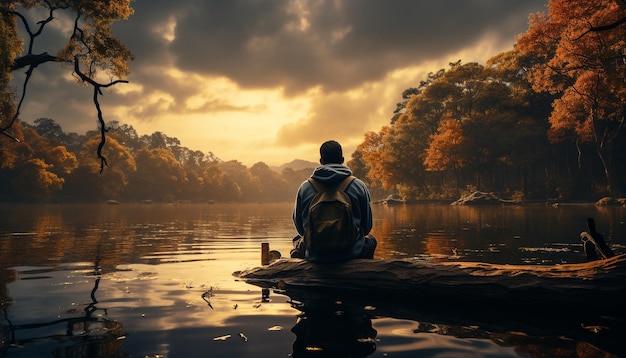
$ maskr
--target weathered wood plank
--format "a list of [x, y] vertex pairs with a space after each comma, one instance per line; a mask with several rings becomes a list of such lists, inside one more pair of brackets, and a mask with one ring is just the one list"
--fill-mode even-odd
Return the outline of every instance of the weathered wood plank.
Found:
[[465, 301], [477, 301], [493, 304], [507, 304], [557, 306], [563, 305], [572, 306], [586, 302], [612, 309], [623, 306], [626, 295], [626, 254], [610, 258], [584, 263], [545, 266], [533, 265], [503, 265], [473, 262], [436, 262], [420, 259], [374, 260], [356, 260], [332, 264], [315, 264], [303, 260], [291, 259], [279, 260], [270, 265], [235, 273], [242, 280], [263, 287], [291, 288], [338, 291], [384, 295], [403, 295], [408, 298], [427, 300], [435, 303], [461, 299]]

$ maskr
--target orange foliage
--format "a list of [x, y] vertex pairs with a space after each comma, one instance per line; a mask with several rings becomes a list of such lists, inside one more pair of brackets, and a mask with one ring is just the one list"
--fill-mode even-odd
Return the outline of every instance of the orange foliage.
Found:
[[364, 141], [358, 146], [357, 150], [362, 153], [364, 161], [368, 163], [369, 169], [367, 177], [371, 182], [380, 185], [385, 188], [391, 188], [389, 174], [385, 169], [382, 138], [389, 133], [390, 127], [386, 126], [381, 129], [380, 133], [368, 132], [365, 135]]
[[11, 183], [14, 191], [26, 198], [32, 200], [41, 200], [45, 201], [49, 199], [54, 192], [61, 190], [64, 180], [48, 170], [52, 165], [46, 164], [42, 159], [35, 159], [31, 159], [21, 164], [11, 179]]
[[582, 0], [574, 2], [566, 0], [552, 0], [548, 7], [549, 15], [542, 14], [531, 16], [530, 30], [518, 39], [517, 46], [523, 54], [533, 54], [539, 59], [528, 74], [534, 89], [562, 95], [553, 104], [554, 109], [549, 119], [551, 124], [549, 136], [553, 142], [569, 138], [594, 143], [605, 168], [610, 195], [621, 196], [619, 180], [615, 170], [613, 146], [625, 124], [626, 83], [624, 77], [626, 70], [626, 25], [617, 26], [598, 31], [592, 29], [617, 22], [626, 16], [626, 6], [621, 2], [614, 0]]
[[426, 153], [424, 164], [427, 170], [432, 171], [441, 171], [463, 167], [463, 146], [465, 142], [465, 138], [463, 134], [461, 123], [452, 119], [443, 119], [440, 123], [437, 133], [431, 135], [431, 141]]
[[554, 104], [554, 111], [550, 119], [552, 126], [550, 134], [551, 139], [558, 140], [568, 137], [568, 133], [574, 133], [583, 141], [592, 140], [594, 121], [611, 120], [624, 116], [622, 103], [626, 102], [626, 92], [624, 83], [626, 36], [626, 26], [621, 26], [605, 31], [589, 32], [591, 26], [599, 26], [615, 22], [626, 15], [626, 7], [620, 7], [615, 0], [582, 0], [575, 3], [564, 0], [552, 0], [549, 5], [549, 14], [536, 14], [531, 16], [529, 31], [518, 38], [517, 47], [522, 53], [533, 53], [539, 60], [528, 74], [534, 89], [563, 95]]

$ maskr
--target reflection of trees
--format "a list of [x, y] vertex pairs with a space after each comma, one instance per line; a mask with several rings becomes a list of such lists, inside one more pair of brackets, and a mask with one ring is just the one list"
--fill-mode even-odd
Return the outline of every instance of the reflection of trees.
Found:
[[[261, 236], [276, 231], [277, 227], [285, 228], [286, 236], [291, 235], [291, 205], [286, 203], [273, 203], [264, 205], [216, 204], [176, 204], [172, 205], [150, 204], [95, 205], [91, 204], [33, 205], [0, 206], [0, 267], [4, 268], [16, 266], [50, 266], [50, 259], [60, 259], [64, 262], [89, 262], [99, 254], [101, 258], [100, 264], [106, 272], [116, 270], [118, 265], [148, 261], [144, 256], [157, 252], [176, 252], [181, 245], [198, 242], [199, 238], [211, 238], [218, 233], [235, 237]], [[272, 219], [268, 220], [268, 212], [272, 213]], [[15, 254], [28, 251], [28, 255]]]
[[[96, 297], [96, 293], [99, 287], [101, 270], [97, 260], [94, 270], [91, 274], [95, 277], [93, 287], [90, 293], [91, 302], [83, 309], [84, 315], [77, 317], [63, 318], [56, 320], [43, 322], [19, 324], [12, 324], [9, 313], [9, 304], [2, 304], [3, 318], [2, 330], [0, 337], [4, 344], [0, 352], [7, 350], [11, 347], [21, 347], [31, 343], [45, 341], [54, 340], [57, 344], [52, 355], [63, 357], [93, 357], [97, 356], [116, 357], [124, 356], [119, 338], [123, 336], [122, 324], [107, 317], [107, 309], [97, 307], [98, 302]], [[65, 325], [65, 334], [54, 334], [42, 335], [37, 332], [51, 332], [57, 325]], [[95, 314], [99, 311], [104, 311], [103, 315]], [[40, 331], [42, 328], [48, 328], [44, 331]], [[1, 296], [1, 302], [5, 302]], [[23, 335], [27, 338], [19, 338]]]
[[586, 217], [594, 217], [606, 238], [609, 246], [619, 244], [624, 232], [624, 225], [620, 224], [625, 212], [622, 208], [575, 205], [555, 208], [548, 208], [543, 205], [465, 206], [409, 204], [396, 206], [374, 205], [373, 210], [375, 220], [373, 232], [380, 242], [376, 252], [376, 258], [402, 258], [426, 255], [434, 258], [475, 261], [480, 260], [492, 262], [512, 263], [511, 258], [528, 262], [527, 258], [521, 248], [543, 248], [549, 245], [555, 249], [567, 247], [569, 251], [565, 252], [558, 251], [558, 258], [548, 251], [540, 257], [541, 252], [528, 254], [538, 262], [545, 260], [581, 261], [585, 256], [580, 249], [579, 233], [586, 229]]
[[[8, 283], [15, 281], [15, 270], [0, 270], [0, 308], [2, 311], [4, 316], [6, 316], [6, 309], [12, 304], [12, 300], [8, 293], [7, 286]], [[9, 333], [4, 324], [4, 320], [0, 320], [0, 356], [4, 356], [4, 352], [8, 347], [6, 343], [9, 341], [8, 334]]]
[[482, 224], [476, 208], [466, 207], [461, 207], [457, 210], [452, 210], [446, 205], [413, 205], [383, 206], [374, 207], [374, 213], [376, 221], [373, 231], [375, 236], [380, 240], [377, 249], [377, 257], [384, 258], [395, 258], [410, 257], [423, 254], [436, 256], [443, 255], [447, 256], [454, 255], [453, 249], [463, 249], [464, 243], [459, 240], [457, 233], [462, 230], [464, 225], [473, 221], [479, 229]]

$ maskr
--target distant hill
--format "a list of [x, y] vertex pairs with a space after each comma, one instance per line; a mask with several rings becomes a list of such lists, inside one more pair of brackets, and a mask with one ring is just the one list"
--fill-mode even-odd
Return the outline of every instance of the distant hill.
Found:
[[309, 169], [307, 168], [313, 169], [320, 165], [318, 163], [304, 160], [296, 159], [288, 163], [286, 163], [280, 166], [276, 166], [270, 167], [274, 170], [278, 172], [282, 172], [283, 169], [287, 168], [291, 168], [295, 171], [296, 171], [304, 169]]

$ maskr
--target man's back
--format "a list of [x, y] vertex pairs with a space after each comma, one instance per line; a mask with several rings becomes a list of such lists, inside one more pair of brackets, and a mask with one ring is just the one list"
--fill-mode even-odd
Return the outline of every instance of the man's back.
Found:
[[[347, 187], [345, 191], [346, 195], [350, 198], [352, 206], [352, 213], [353, 223], [359, 232], [359, 236], [351, 249], [340, 254], [334, 255], [324, 255], [321, 257], [312, 252], [307, 252], [306, 258], [310, 260], [337, 260], [357, 258], [361, 256], [365, 246], [364, 237], [370, 233], [372, 226], [372, 214], [370, 204], [370, 195], [368, 190], [364, 183], [356, 177]], [[310, 220], [309, 211], [311, 203], [317, 192], [311, 183], [307, 180], [301, 184], [297, 194], [296, 201], [293, 213], [293, 222], [300, 236], [304, 236]], [[333, 186], [352, 175], [351, 169], [341, 164], [331, 163], [316, 168], [311, 178], [326, 185]]]
[[[370, 194], [365, 184], [357, 178], [352, 179], [344, 191], [350, 201], [352, 217], [352, 224], [357, 233], [354, 242], [350, 247], [342, 248], [341, 252], [329, 252], [319, 253], [309, 249], [303, 239], [307, 230], [311, 230], [311, 223], [312, 217], [310, 213], [311, 204], [320, 188], [336, 187], [347, 178], [352, 176], [352, 172], [347, 166], [343, 165], [344, 160], [341, 145], [333, 140], [323, 142], [320, 148], [320, 162], [321, 166], [317, 167], [311, 176], [312, 181], [306, 180], [299, 187], [293, 212], [293, 221], [299, 235], [294, 238], [294, 248], [291, 253], [291, 257], [305, 258], [312, 261], [337, 261], [358, 258], [372, 258], [377, 244], [376, 240], [370, 233], [372, 226], [372, 214], [370, 204]], [[321, 182], [321, 187], [316, 189], [313, 183]]]

